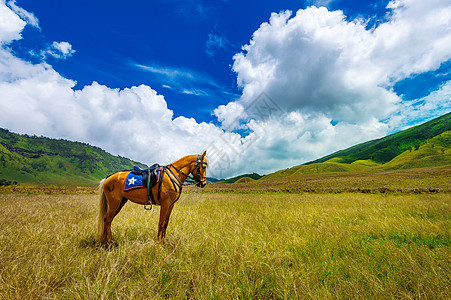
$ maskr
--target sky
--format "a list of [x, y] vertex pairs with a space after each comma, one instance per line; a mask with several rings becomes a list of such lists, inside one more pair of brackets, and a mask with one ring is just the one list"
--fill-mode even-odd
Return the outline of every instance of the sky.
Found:
[[210, 164], [208, 176], [222, 178], [253, 172], [264, 174], [301, 164], [353, 145], [390, 134], [427, 121], [451, 111], [451, 3], [447, 0], [429, 0], [357, 1], [353, 0], [205, 1], [196, 0], [116, 1], [0, 0], [0, 127], [18, 133], [79, 141], [100, 147], [106, 151], [148, 164], [167, 164], [185, 155], [200, 153], [206, 149]]

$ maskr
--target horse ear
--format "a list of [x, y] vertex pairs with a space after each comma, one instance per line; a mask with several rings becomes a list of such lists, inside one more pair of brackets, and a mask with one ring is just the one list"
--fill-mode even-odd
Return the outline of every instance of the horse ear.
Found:
[[203, 160], [205, 158], [206, 154], [207, 151], [205, 150], [201, 156], [201, 160]]

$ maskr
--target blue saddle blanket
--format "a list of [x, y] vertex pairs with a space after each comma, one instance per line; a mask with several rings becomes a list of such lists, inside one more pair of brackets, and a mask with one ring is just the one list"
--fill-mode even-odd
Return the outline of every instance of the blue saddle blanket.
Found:
[[151, 188], [157, 184], [161, 179], [162, 173], [162, 169], [159, 165], [155, 165], [147, 169], [143, 170], [139, 169], [135, 169], [131, 171], [127, 174], [126, 180], [124, 186], [124, 191], [125, 191], [137, 188], [147, 188], [148, 182]]
[[142, 188], [146, 187], [144, 184], [143, 179], [143, 175], [135, 174], [134, 173], [130, 171], [127, 176], [125, 183], [124, 190], [126, 191], [132, 189], [138, 188]]

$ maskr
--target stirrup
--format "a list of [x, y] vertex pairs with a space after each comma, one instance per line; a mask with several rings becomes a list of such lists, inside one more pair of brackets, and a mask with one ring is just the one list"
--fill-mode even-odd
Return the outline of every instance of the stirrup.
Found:
[[150, 208], [145, 207], [148, 205], [149, 205], [147, 202], [145, 205], [144, 203], [144, 209], [149, 211], [152, 210], [152, 205], [153, 207], [152, 202], [151, 204], [150, 202]]

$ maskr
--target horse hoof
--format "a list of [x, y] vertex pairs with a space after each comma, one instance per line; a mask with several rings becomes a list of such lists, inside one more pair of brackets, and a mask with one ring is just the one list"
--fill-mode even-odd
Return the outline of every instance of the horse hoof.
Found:
[[109, 241], [107, 242], [101, 242], [102, 247], [108, 250], [118, 247], [118, 243], [114, 241]]

